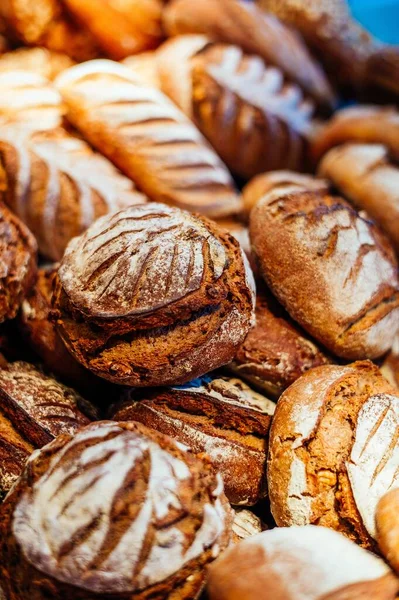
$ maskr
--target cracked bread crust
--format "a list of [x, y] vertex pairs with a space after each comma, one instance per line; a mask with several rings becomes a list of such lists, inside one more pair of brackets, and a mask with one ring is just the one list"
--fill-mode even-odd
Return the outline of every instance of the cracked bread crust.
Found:
[[5, 205], [0, 202], [0, 323], [4, 321], [15, 317], [24, 298], [35, 281], [37, 269], [37, 248], [35, 239], [27, 228]]
[[348, 359], [377, 358], [389, 350], [392, 345], [399, 323], [399, 285], [396, 260], [393, 249], [381, 231], [371, 222], [362, 217], [344, 199], [317, 192], [288, 192], [282, 188], [266, 194], [256, 205], [251, 213], [250, 226], [250, 235], [252, 246], [263, 276], [273, 292], [289, 313], [306, 331], [336, 355]]
[[399, 397], [382, 376], [377, 367], [367, 360], [347, 366], [323, 366], [306, 373], [284, 392], [278, 403], [270, 434], [268, 466], [268, 484], [272, 513], [278, 526], [314, 524], [321, 525], [337, 530], [365, 548], [376, 550], [374, 515], [379, 498], [391, 488], [399, 485]]
[[147, 395], [138, 393], [132, 390], [122, 402], [114, 408], [113, 419], [119, 421], [138, 421], [187, 445], [196, 453], [206, 452], [224, 480], [226, 496], [233, 505], [253, 505], [266, 496], [266, 462], [268, 434], [275, 405], [265, 397], [255, 392], [239, 379], [220, 377], [205, 376], [178, 388], [167, 388]]
[[252, 324], [254, 305], [254, 286], [252, 273], [237, 241], [211, 221], [165, 205], [152, 203], [129, 208], [97, 220], [84, 235], [70, 242], [57, 275], [54, 303], [57, 313], [58, 331], [71, 354], [94, 374], [119, 384], [138, 386], [166, 385], [186, 382], [230, 361]]
[[32, 455], [19, 481], [1, 507], [0, 571], [2, 584], [10, 600], [28, 596], [35, 600], [45, 597], [54, 600], [61, 597], [67, 600], [93, 600], [107, 596], [117, 599], [188, 600], [196, 597], [204, 583], [206, 565], [217, 557], [229, 542], [232, 514], [223, 492], [223, 485], [206, 456], [196, 457], [186, 447], [138, 423], [119, 423], [103, 421], [86, 427], [73, 436], [64, 435]]

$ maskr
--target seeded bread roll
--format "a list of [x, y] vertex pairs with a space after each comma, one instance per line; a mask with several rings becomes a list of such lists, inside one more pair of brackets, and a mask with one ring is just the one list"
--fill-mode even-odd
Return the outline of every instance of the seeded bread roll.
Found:
[[34, 283], [37, 270], [37, 262], [36, 258], [37, 248], [35, 240], [30, 232], [23, 223], [0, 202], [0, 324], [4, 321], [15, 317], [24, 298]]
[[326, 526], [339, 531], [364, 547], [376, 550], [375, 510], [379, 499], [390, 489], [399, 486], [399, 444], [398, 440], [399, 398], [396, 391], [383, 377], [377, 367], [367, 360], [346, 366], [321, 366], [306, 373], [284, 392], [278, 402], [270, 434], [268, 466], [268, 482], [272, 514], [278, 526], [314, 524]]
[[324, 353], [291, 320], [282, 308], [266, 290], [261, 290], [257, 295], [255, 318], [255, 326], [250, 330], [235, 356], [233, 361], [228, 365], [228, 369], [270, 395], [277, 397], [290, 385], [305, 372], [310, 369], [330, 362]]
[[328, 192], [329, 185], [326, 180], [308, 175], [286, 170], [278, 170], [258, 175], [249, 181], [244, 187], [242, 192], [244, 207], [244, 217], [249, 220], [250, 213], [257, 202], [265, 195], [274, 190], [278, 195], [283, 187], [287, 191], [295, 191], [299, 190], [310, 191], [317, 191]]
[[8, 128], [5, 132], [0, 131], [0, 189], [4, 190], [3, 199], [30, 229], [36, 237], [40, 253], [46, 258], [53, 261], [60, 260], [70, 239], [81, 234], [100, 216], [131, 205], [146, 202], [146, 197], [136, 191], [133, 183], [118, 172], [111, 163], [100, 154], [94, 152], [88, 144], [60, 129], [32, 136], [28, 142], [15, 135], [13, 129]]
[[385, 145], [394, 159], [399, 161], [399, 112], [393, 107], [385, 107], [369, 105], [360, 105], [339, 110], [334, 115], [319, 131], [312, 141], [312, 153], [315, 159], [319, 160], [330, 148], [347, 142], [366, 143], [379, 143]]
[[138, 423], [117, 423], [104, 421], [90, 425], [74, 435], [63, 435], [32, 456], [16, 486], [0, 508], [0, 570], [2, 585], [10, 600], [23, 597], [40, 600], [49, 595], [67, 600], [92, 600], [108, 597], [118, 600], [172, 599], [181, 600], [196, 598], [204, 584], [205, 568], [228, 545], [231, 522], [231, 512], [224, 494], [221, 478], [215, 472], [204, 454], [201, 459], [190, 453], [186, 447]]
[[82, 411], [86, 412], [92, 419], [97, 417], [97, 410], [74, 391], [52, 378], [45, 375], [34, 366], [23, 362], [14, 362], [0, 368], [0, 498], [7, 494], [12, 485], [21, 473], [27, 458], [35, 448], [40, 448], [62, 433], [72, 433], [81, 427], [88, 424], [90, 420]]
[[195, 126], [158, 90], [144, 86], [127, 67], [111, 61], [94, 61], [71, 68], [60, 75], [56, 81], [68, 107], [68, 117], [90, 143], [106, 156], [140, 187], [152, 200], [163, 202], [205, 214], [212, 217], [220, 217], [237, 213], [241, 207], [241, 200], [235, 190], [229, 173], [214, 151], [208, 146]]
[[20, 48], [6, 53], [0, 57], [0, 71], [12, 71], [17, 70], [30, 71], [50, 80], [54, 79], [60, 72], [73, 65], [73, 61], [65, 54], [51, 51], [45, 48]]
[[261, 533], [266, 527], [258, 516], [257, 516], [250, 510], [243, 508], [234, 508], [234, 517], [232, 525], [232, 541], [236, 544], [245, 539]]
[[237, 241], [211, 221], [165, 205], [151, 203], [137, 206], [98, 219], [83, 236], [70, 241], [58, 272], [55, 300], [58, 331], [71, 354], [95, 374], [116, 383], [135, 386], [148, 386], [184, 383], [230, 361], [252, 324], [254, 303], [254, 286], [252, 272]]
[[170, 39], [157, 52], [158, 69], [162, 89], [195, 123], [233, 173], [246, 179], [266, 170], [281, 168], [304, 169], [306, 144], [305, 137], [314, 109], [314, 103], [297, 85], [286, 79], [280, 70], [264, 63], [259, 56], [244, 54], [239, 46], [211, 42], [206, 36], [185, 35]]
[[335, 532], [322, 527], [301, 527], [277, 528], [252, 537], [227, 550], [209, 569], [209, 580], [207, 588], [210, 600], [289, 600], [394, 600], [399, 587], [398, 580], [383, 561], [377, 557], [353, 544]]
[[216, 41], [237, 45], [247, 53], [257, 55], [269, 66], [274, 66], [281, 70], [287, 77], [296, 83], [322, 106], [331, 106], [334, 101], [332, 91], [322, 70], [310, 55], [301, 38], [293, 31], [271, 15], [264, 14], [255, 4], [234, 0], [200, 0], [172, 0], [166, 7], [163, 14], [164, 26], [167, 33], [174, 36], [184, 34], [204, 34]]
[[381, 227], [385, 231], [396, 251], [399, 252], [399, 169], [390, 160], [387, 150], [384, 146], [375, 144], [347, 144], [331, 149], [323, 158], [319, 166], [319, 173], [331, 180], [335, 187], [343, 194], [360, 210], [365, 210]]
[[113, 419], [117, 421], [138, 421], [187, 445], [196, 453], [206, 452], [224, 480], [226, 496], [233, 505], [253, 505], [266, 496], [266, 462], [268, 433], [275, 406], [273, 402], [252, 390], [242, 380], [208, 375], [183, 386], [168, 388], [146, 395], [139, 396], [132, 390], [114, 410]]
[[65, 6], [76, 19], [91, 34], [93, 38], [106, 55], [116, 60], [120, 60], [131, 54], [137, 53], [157, 46], [162, 38], [161, 19], [163, 0], [64, 0]]
[[393, 250], [380, 230], [371, 222], [362, 217], [342, 198], [317, 192], [293, 191], [282, 187], [265, 195], [255, 206], [251, 213], [250, 224], [250, 236], [253, 250], [258, 260], [261, 272], [274, 294], [291, 315], [308, 333], [336, 355], [348, 359], [375, 358], [381, 356], [391, 348], [399, 323], [399, 286], [396, 261]]

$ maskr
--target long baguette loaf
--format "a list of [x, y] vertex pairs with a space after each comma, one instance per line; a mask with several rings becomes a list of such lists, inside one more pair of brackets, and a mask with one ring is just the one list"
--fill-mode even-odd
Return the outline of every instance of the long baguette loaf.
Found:
[[305, 137], [315, 107], [313, 101], [304, 95], [298, 86], [285, 79], [283, 74], [278, 68], [268, 66], [259, 56], [244, 54], [239, 46], [218, 43], [214, 44], [206, 36], [186, 35], [171, 39], [158, 50], [157, 58], [161, 87], [196, 124], [231, 170], [240, 177], [249, 178], [266, 170], [285, 168], [302, 171], [305, 160]]
[[143, 86], [125, 66], [109, 61], [92, 61], [64, 71], [57, 79], [56, 83], [68, 107], [68, 118], [84, 135], [88, 140], [128, 176], [153, 200], [175, 205], [181, 208], [198, 211], [209, 216], [224, 216], [240, 211], [241, 201], [234, 188], [230, 174], [215, 152], [210, 148], [194, 125], [158, 90]]

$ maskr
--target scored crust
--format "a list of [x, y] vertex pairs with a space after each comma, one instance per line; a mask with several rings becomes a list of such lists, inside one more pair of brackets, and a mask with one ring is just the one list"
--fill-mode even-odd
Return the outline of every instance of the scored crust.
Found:
[[327, 526], [344, 534], [364, 547], [376, 549], [374, 516], [379, 497], [399, 483], [399, 446], [398, 442], [399, 398], [394, 390], [384, 379], [376, 366], [366, 361], [346, 366], [323, 366], [308, 372], [283, 393], [278, 403], [270, 434], [268, 466], [268, 482], [272, 513], [279, 526], [314, 524]]
[[147, 205], [138, 205], [97, 220], [83, 236], [70, 241], [59, 270], [55, 295], [55, 305], [58, 310], [58, 329], [67, 347], [76, 359], [96, 374], [117, 383], [142, 386], [182, 383], [230, 361], [252, 323], [254, 296], [254, 285], [251, 271], [237, 241], [210, 221], [164, 205], [151, 203]]

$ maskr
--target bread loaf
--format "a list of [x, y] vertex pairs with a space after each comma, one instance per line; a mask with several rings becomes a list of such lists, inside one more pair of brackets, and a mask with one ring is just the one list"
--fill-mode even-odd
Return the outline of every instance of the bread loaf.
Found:
[[297, 83], [304, 91], [323, 106], [330, 106], [334, 102], [332, 91], [322, 70], [310, 55], [300, 37], [273, 16], [263, 13], [255, 4], [238, 0], [200, 0], [172, 0], [166, 7], [163, 14], [164, 26], [167, 33], [173, 36], [184, 34], [205, 34], [215, 41], [237, 45], [247, 53], [257, 55], [269, 66], [274, 66], [281, 70], [289, 79]]
[[385, 237], [374, 224], [362, 217], [341, 198], [317, 192], [287, 191], [283, 187], [266, 194], [251, 211], [250, 226], [251, 243], [262, 273], [273, 292], [289, 313], [308, 333], [338, 356], [350, 359], [375, 358], [383, 355], [392, 345], [399, 322], [399, 287], [396, 261], [393, 250]]
[[384, 361], [380, 368], [382, 373], [389, 383], [394, 387], [399, 390], [399, 335], [396, 336], [391, 349], [384, 359]]
[[37, 269], [36, 255], [37, 251], [36, 243], [32, 235], [23, 223], [0, 202], [0, 324], [4, 321], [15, 317], [24, 298], [34, 283]]
[[120, 384], [142, 386], [184, 383], [230, 361], [252, 324], [254, 301], [254, 285], [251, 270], [237, 241], [211, 221], [163, 204], [150, 203], [135, 206], [99, 219], [80, 237], [69, 242], [58, 273], [55, 300], [58, 330], [71, 354], [95, 374]]
[[398, 440], [399, 398], [396, 391], [382, 376], [378, 368], [368, 361], [345, 366], [321, 366], [306, 373], [284, 392], [278, 402], [270, 434], [268, 466], [268, 483], [272, 513], [278, 526], [314, 524], [327, 526], [342, 533], [361, 545], [376, 550], [375, 511], [379, 500], [389, 489], [397, 487], [399, 482], [399, 444]]
[[275, 405], [268, 399], [252, 390], [242, 380], [208, 375], [183, 386], [168, 388], [149, 394], [138, 395], [133, 389], [114, 410], [113, 419], [119, 421], [138, 421], [187, 445], [196, 453], [206, 452], [223, 478], [227, 498], [234, 505], [253, 505], [266, 496], [266, 478], [265, 474], [268, 436], [271, 420]]
[[327, 363], [328, 359], [325, 355], [307, 335], [296, 326], [271, 294], [263, 290], [257, 294], [255, 317], [255, 326], [250, 330], [231, 363], [228, 364], [228, 369], [273, 397], [277, 397], [290, 385], [307, 370]]
[[234, 508], [234, 517], [232, 525], [232, 539], [233, 543], [238, 543], [246, 538], [251, 537], [260, 533], [266, 528], [258, 516], [257, 516], [250, 510], [243, 508]]
[[398, 74], [399, 76], [399, 54], [397, 46], [389, 45], [384, 44], [374, 50], [369, 57], [366, 64], [366, 79], [368, 84], [377, 88], [378, 91], [384, 90], [393, 95], [393, 99], [397, 100], [399, 93]]
[[300, 88], [285, 78], [280, 69], [266, 64], [256, 55], [244, 54], [239, 46], [211, 42], [209, 37], [187, 35], [170, 39], [157, 52], [158, 70], [162, 89], [193, 120], [233, 173], [241, 177], [249, 178], [263, 171], [280, 168], [303, 169], [305, 161], [305, 137], [314, 108], [314, 101], [304, 95]]
[[193, 124], [159, 91], [149, 87], [144, 87], [128, 68], [111, 61], [95, 61], [71, 68], [60, 75], [56, 81], [68, 107], [68, 118], [84, 135], [89, 142], [104, 154], [129, 177], [153, 200], [164, 202], [212, 216], [225, 216], [240, 211], [241, 201], [235, 190], [229, 173], [214, 151], [209, 147]]
[[162, 37], [161, 16], [163, 0], [64, 0], [65, 6], [76, 19], [83, 25], [106, 55], [116, 60], [120, 60], [131, 54], [137, 53], [157, 46]]
[[6, 53], [0, 57], [0, 72], [5, 71], [13, 71], [15, 70], [30, 71], [50, 80], [54, 79], [60, 72], [73, 65], [73, 61], [65, 54], [51, 51], [45, 48], [38, 47], [36, 48], [27, 48], [23, 47]]
[[399, 521], [398, 517], [399, 511], [399, 491], [397, 488], [390, 491], [381, 498], [377, 506], [376, 515], [376, 526], [378, 543], [381, 551], [392, 567], [398, 574], [399, 570]]
[[157, 88], [160, 88], [160, 84], [158, 72], [157, 59], [156, 51], [148, 51], [126, 57], [122, 62], [127, 67], [133, 72], [134, 76], [142, 81], [144, 85]]
[[319, 174], [331, 180], [335, 188], [353, 203], [357, 209], [366, 211], [381, 227], [385, 231], [396, 251], [399, 252], [399, 170], [390, 160], [386, 149], [383, 145], [371, 144], [347, 144], [331, 149], [323, 158], [319, 166]]
[[210, 600], [281, 600], [394, 600], [398, 589], [398, 580], [384, 562], [377, 557], [353, 544], [335, 532], [322, 527], [301, 527], [277, 528], [254, 536], [227, 550], [209, 569], [209, 580], [207, 588]]
[[190, 600], [197, 597], [204, 583], [206, 566], [226, 547], [230, 537], [231, 515], [220, 476], [215, 474], [208, 459], [191, 454], [187, 448], [160, 434], [137, 423], [115, 423], [106, 421], [91, 424], [73, 435], [63, 435], [31, 457], [20, 479], [0, 509], [0, 571], [2, 586], [10, 600], [23, 597], [39, 600], [50, 594], [66, 600], [93, 600], [107, 597], [136, 600], [173, 598], [177, 600]]
[[3, 191], [2, 198], [30, 229], [36, 237], [40, 253], [46, 258], [55, 261], [60, 260], [70, 239], [83, 233], [98, 217], [133, 204], [146, 202], [146, 198], [135, 189], [133, 183], [122, 175], [102, 156], [94, 151], [82, 140], [69, 134], [61, 129], [33, 136], [28, 142], [23, 135], [21, 141], [14, 133], [14, 129], [0, 130], [0, 187]]

